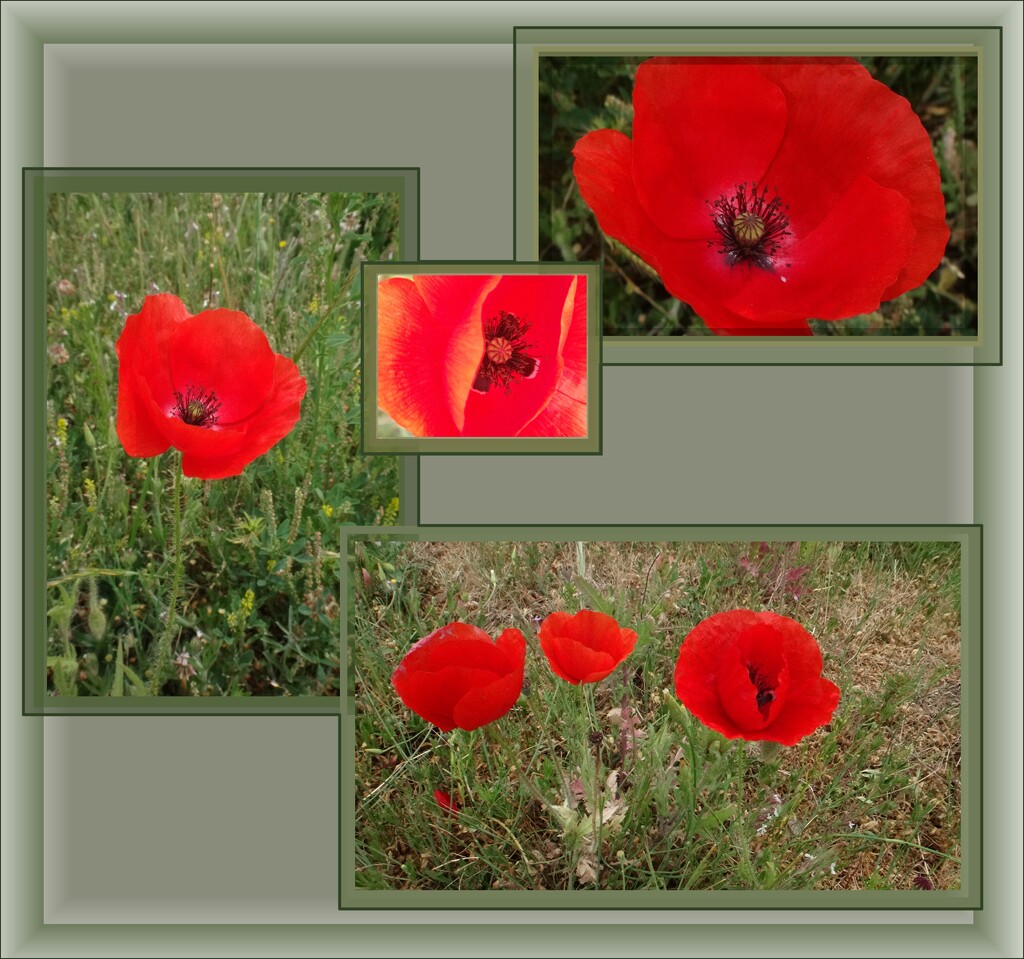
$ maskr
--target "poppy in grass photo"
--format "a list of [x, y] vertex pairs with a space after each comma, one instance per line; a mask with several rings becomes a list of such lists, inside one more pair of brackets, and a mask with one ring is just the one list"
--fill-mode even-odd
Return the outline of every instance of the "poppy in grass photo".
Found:
[[380, 277], [377, 290], [378, 406], [403, 428], [417, 437], [584, 437], [587, 433], [587, 292], [585, 275], [424, 275]]
[[204, 479], [217, 479], [240, 474], [246, 465], [266, 452], [290, 432], [298, 420], [307, 383], [292, 360], [274, 352], [262, 330], [244, 313], [226, 309], [211, 309], [191, 316], [182, 301], [171, 293], [147, 296], [139, 314], [129, 315], [116, 345], [119, 361], [116, 430], [128, 456], [151, 458], [173, 447], [181, 452], [183, 474]]
[[575, 685], [597, 682], [605, 678], [632, 652], [638, 637], [635, 631], [621, 627], [610, 615], [588, 610], [583, 610], [573, 615], [563, 612], [556, 612], [547, 616], [541, 624], [539, 635], [541, 646], [553, 672], [561, 678]]
[[674, 673], [676, 695], [691, 713], [708, 726], [730, 739], [765, 740], [790, 746], [830, 721], [840, 699], [840, 689], [822, 676], [823, 658], [816, 640], [796, 621], [774, 613], [737, 609], [716, 614], [700, 622], [683, 640]]
[[392, 684], [405, 705], [422, 718], [446, 732], [456, 728], [472, 731], [505, 715], [515, 704], [522, 690], [527, 642], [521, 632], [514, 628], [505, 629], [495, 641], [478, 627], [454, 621], [436, 630], [413, 645], [405, 655], [392, 675]]
[[670, 294], [691, 306], [713, 332], [726, 335], [810, 335], [809, 319], [835, 321], [875, 311], [881, 303], [922, 285], [940, 263], [950, 237], [939, 173], [929, 135], [908, 102], [849, 58], [688, 58], [658, 57], [638, 66], [633, 93], [632, 138], [613, 128], [590, 131], [575, 143], [573, 172], [581, 194], [605, 234], [624, 245], [655, 271]]

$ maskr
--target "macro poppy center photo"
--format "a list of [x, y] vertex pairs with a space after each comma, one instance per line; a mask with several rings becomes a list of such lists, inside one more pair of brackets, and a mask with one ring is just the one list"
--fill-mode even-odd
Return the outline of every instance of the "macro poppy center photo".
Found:
[[597, 386], [588, 377], [588, 273], [547, 270], [543, 272], [503, 274], [382, 273], [376, 277], [376, 303], [367, 312], [369, 336], [376, 336], [376, 415], [363, 414], [371, 440], [389, 444], [407, 437], [452, 438], [515, 438], [527, 441], [569, 438], [592, 442], [589, 421], [595, 408], [587, 396]]
[[783, 238], [791, 235], [786, 208], [777, 194], [769, 201], [767, 186], [758, 191], [756, 184], [751, 184], [749, 194], [746, 184], [739, 184], [731, 196], [720, 196], [711, 207], [711, 218], [719, 237], [710, 244], [717, 245], [731, 267], [744, 264], [771, 272], [774, 268], [776, 259], [780, 254]]
[[203, 387], [195, 387], [188, 385], [184, 397], [179, 391], [175, 392], [174, 414], [186, 424], [196, 426], [209, 428], [215, 425], [218, 419], [218, 412], [222, 405], [217, 399], [215, 391], [206, 392]]

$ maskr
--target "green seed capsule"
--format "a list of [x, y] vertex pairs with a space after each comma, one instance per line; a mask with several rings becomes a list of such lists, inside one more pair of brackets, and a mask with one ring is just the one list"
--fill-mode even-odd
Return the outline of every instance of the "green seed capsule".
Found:
[[733, 222], [733, 232], [738, 243], [744, 247], [754, 247], [763, 235], [765, 230], [764, 220], [750, 212], [745, 212], [738, 215]]

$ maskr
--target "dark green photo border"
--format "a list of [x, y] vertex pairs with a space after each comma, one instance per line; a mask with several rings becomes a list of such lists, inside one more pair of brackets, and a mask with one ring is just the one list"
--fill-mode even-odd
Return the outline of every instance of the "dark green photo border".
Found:
[[[601, 390], [602, 344], [601, 329], [602, 295], [600, 266], [595, 263], [548, 263], [516, 261], [423, 261], [415, 263], [389, 261], [385, 263], [364, 263], [362, 281], [363, 376], [362, 381], [362, 451], [367, 453], [494, 454], [601, 454]], [[496, 274], [587, 275], [587, 435], [583, 437], [509, 437], [505, 438], [421, 437], [382, 438], [377, 436], [377, 280], [381, 275], [397, 274]]]
[[[45, 695], [46, 655], [46, 529], [44, 489], [29, 477], [45, 477], [46, 437], [45, 418], [46, 350], [45, 336], [46, 256], [44, 217], [47, 196], [54, 193], [151, 192], [379, 192], [398, 193], [400, 208], [399, 248], [403, 257], [416, 258], [419, 247], [419, 170], [415, 168], [316, 168], [284, 169], [240, 168], [157, 169], [77, 168], [25, 168], [23, 190], [23, 443], [24, 462], [23, 507], [23, 714], [28, 715], [336, 715], [339, 707], [336, 697], [203, 698], [195, 697], [52, 698]], [[417, 466], [407, 456], [399, 457], [400, 523], [416, 523], [418, 515]]]
[[937, 890], [924, 897], [916, 890], [800, 891], [516, 891], [470, 890], [437, 891], [357, 889], [355, 882], [355, 701], [350, 672], [351, 652], [348, 636], [349, 587], [347, 574], [342, 581], [342, 609], [346, 610], [344, 630], [345, 653], [342, 657], [346, 698], [341, 724], [339, 779], [340, 814], [339, 903], [340, 909], [506, 909], [780, 910], [799, 909], [862, 910], [974, 910], [982, 908], [982, 751], [982, 527], [977, 525], [896, 526], [697, 526], [637, 527], [619, 524], [581, 527], [543, 526], [391, 528], [353, 527], [343, 531], [341, 550], [347, 572], [353, 568], [350, 552], [354, 540], [394, 540], [410, 542], [460, 541], [467, 542], [524, 541], [660, 542], [805, 541], [811, 540], [896, 542], [955, 541], [961, 545], [961, 678], [962, 885], [959, 890]]
[[1000, 28], [983, 26], [902, 28], [762, 26], [671, 28], [531, 27], [515, 28], [515, 174], [515, 256], [524, 260], [538, 257], [538, 59], [543, 56], [768, 55], [815, 56], [886, 54], [976, 56], [979, 70], [979, 253], [978, 336], [961, 338], [887, 337], [657, 337], [615, 336], [606, 338], [606, 364], [753, 365], [997, 365], [1002, 363], [1002, 38]]

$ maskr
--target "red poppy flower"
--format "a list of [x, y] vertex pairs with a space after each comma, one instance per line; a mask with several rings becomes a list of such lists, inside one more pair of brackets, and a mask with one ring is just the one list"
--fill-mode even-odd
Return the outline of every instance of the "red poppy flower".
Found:
[[730, 738], [773, 741], [789, 747], [830, 720], [840, 698], [840, 688], [821, 676], [823, 661], [817, 642], [800, 624], [779, 614], [738, 609], [713, 615], [697, 625], [683, 641], [674, 674], [676, 693], [683, 703], [702, 723]]
[[615, 130], [597, 130], [586, 135], [574, 146], [574, 173], [581, 192], [605, 233], [625, 244], [657, 271], [669, 292], [687, 303], [719, 334], [810, 334], [806, 319], [838, 320], [873, 311], [882, 302], [920, 285], [939, 263], [949, 237], [939, 174], [928, 135], [908, 103], [850, 59], [654, 58], [638, 67], [633, 96], [633, 140]]
[[183, 454], [182, 468], [185, 475], [213, 480], [239, 474], [247, 464], [264, 453], [290, 432], [298, 419], [307, 384], [292, 361], [273, 352], [262, 330], [241, 312], [218, 308], [189, 316], [182, 301], [170, 293], [146, 297], [140, 313], [129, 316], [116, 346], [119, 359], [117, 432], [128, 456], [153, 457], [173, 446]]
[[573, 684], [598, 682], [608, 676], [632, 651], [637, 640], [637, 633], [627, 628], [621, 628], [611, 616], [598, 612], [583, 610], [573, 615], [563, 612], [549, 614], [541, 625], [539, 633], [540, 642], [551, 668], [559, 677]]
[[392, 683], [405, 705], [429, 722], [446, 732], [456, 728], [472, 730], [498, 719], [510, 710], [521, 693], [524, 672], [526, 643], [521, 631], [514, 628], [505, 629], [496, 642], [479, 628], [458, 621], [438, 629], [412, 646], [393, 673]]
[[378, 284], [378, 404], [397, 423], [418, 437], [586, 436], [587, 427], [586, 275], [418, 275], [411, 277], [381, 277]]

